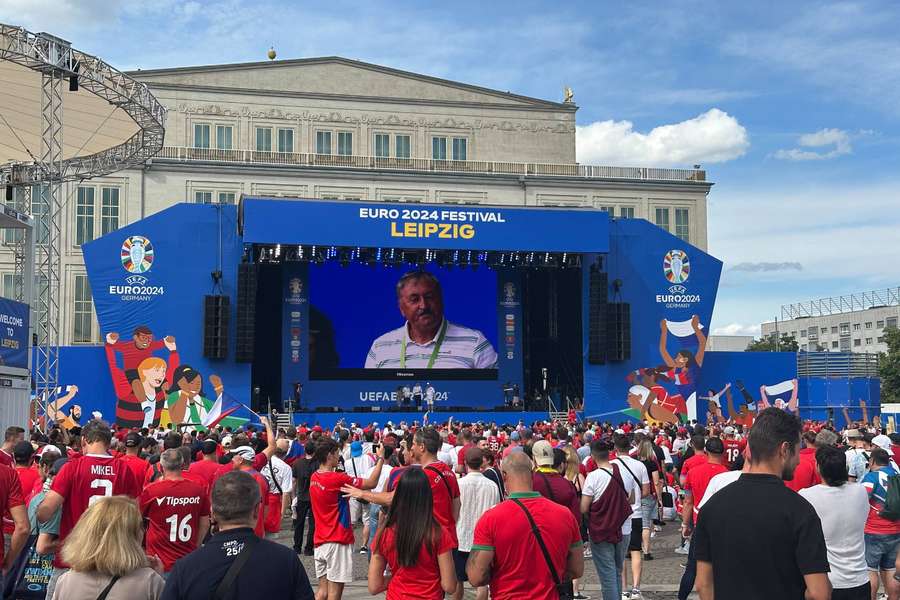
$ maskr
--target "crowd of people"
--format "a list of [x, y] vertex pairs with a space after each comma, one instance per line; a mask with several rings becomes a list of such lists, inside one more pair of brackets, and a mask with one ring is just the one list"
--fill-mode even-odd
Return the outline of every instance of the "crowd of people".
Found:
[[[499, 425], [492, 423], [340, 423], [328, 430], [316, 424], [275, 431], [264, 417], [261, 426], [189, 432], [113, 427], [95, 418], [73, 434], [57, 427], [46, 434], [9, 426], [0, 451], [0, 501], [6, 539], [0, 550], [5, 597], [45, 597], [52, 600], [185, 599], [262, 597], [337, 600], [354, 577], [354, 561], [366, 563], [368, 592], [389, 598], [461, 599], [467, 585], [479, 600], [533, 598], [587, 600], [583, 584], [586, 560], [594, 564], [603, 600], [641, 599], [641, 578], [653, 559], [653, 539], [666, 523], [680, 521], [684, 570], [678, 595], [683, 600], [695, 589], [703, 600], [715, 598], [900, 599], [897, 551], [900, 537], [900, 434], [882, 431], [880, 424], [849, 423], [840, 431], [829, 423], [805, 421], [774, 406], [759, 412], [751, 424], [580, 423], [573, 413], [566, 422]], [[293, 519], [293, 547], [272, 540]], [[311, 556], [316, 592], [299, 556]]]

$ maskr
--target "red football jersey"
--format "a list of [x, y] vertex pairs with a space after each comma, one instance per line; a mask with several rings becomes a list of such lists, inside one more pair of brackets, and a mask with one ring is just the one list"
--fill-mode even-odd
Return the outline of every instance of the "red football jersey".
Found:
[[191, 464], [188, 471], [191, 475], [203, 480], [208, 491], [211, 491], [214, 479], [219, 466], [218, 462], [207, 460], [201, 460]]
[[143, 483], [149, 465], [148, 461], [138, 456], [124, 454], [121, 459], [128, 467], [132, 472], [139, 483]]
[[[8, 513], [11, 508], [23, 505], [24, 503], [20, 480], [12, 468], [5, 466], [0, 466], [0, 514]], [[3, 545], [0, 543], [0, 563], [4, 556]]]
[[746, 439], [724, 439], [723, 444], [726, 452], [724, 453], [726, 462], [729, 468], [733, 468], [738, 459], [741, 455], [746, 447]]
[[[86, 454], [69, 460], [51, 484], [51, 490], [61, 495], [64, 499], [60, 524], [59, 541], [64, 541], [75, 525], [82, 514], [87, 510], [94, 498], [117, 495], [126, 495], [137, 499], [141, 490], [141, 486], [125, 463], [108, 455]], [[58, 552], [54, 559], [54, 566], [67, 569]]]
[[140, 496], [140, 505], [141, 511], [148, 524], [145, 539], [146, 554], [159, 556], [166, 572], [170, 571], [176, 560], [195, 550], [198, 546], [197, 534], [200, 518], [210, 516], [210, 505], [208, 497], [201, 485], [186, 479], [178, 480], [160, 480], [149, 485]]
[[363, 482], [362, 478], [354, 478], [344, 473], [333, 471], [328, 472], [316, 471], [311, 477], [309, 492], [315, 524], [314, 545], [317, 547], [325, 543], [354, 544], [354, 537], [350, 517], [348, 499], [340, 490], [343, 485], [349, 485], [355, 487], [361, 487]]

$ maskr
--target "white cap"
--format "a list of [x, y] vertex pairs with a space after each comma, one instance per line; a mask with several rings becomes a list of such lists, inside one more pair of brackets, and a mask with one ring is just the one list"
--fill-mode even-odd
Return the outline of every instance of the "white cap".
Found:
[[234, 455], [239, 456], [244, 460], [248, 462], [252, 462], [256, 455], [256, 453], [251, 446], [242, 446], [231, 451]]
[[881, 434], [872, 438], [872, 444], [881, 448], [885, 450], [890, 453], [891, 451], [891, 441], [889, 437], [883, 434]]
[[729, 425], [724, 428], [723, 433], [726, 435], [733, 435], [735, 432], [735, 428]]

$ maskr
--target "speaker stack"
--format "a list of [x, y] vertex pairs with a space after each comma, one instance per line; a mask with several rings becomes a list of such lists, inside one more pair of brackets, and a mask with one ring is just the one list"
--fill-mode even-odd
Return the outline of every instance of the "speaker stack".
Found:
[[607, 329], [608, 334], [607, 357], [609, 361], [622, 361], [629, 360], [631, 356], [631, 326], [630, 303], [611, 303], [607, 305], [608, 310]]
[[255, 303], [257, 294], [258, 266], [254, 263], [241, 263], [238, 268], [237, 287], [236, 326], [236, 350], [235, 361], [241, 363], [252, 362], [254, 358], [255, 336]]
[[203, 356], [207, 358], [222, 359], [227, 358], [230, 298], [224, 295], [206, 295], [204, 299], [204, 321]]
[[592, 265], [589, 273], [588, 340], [588, 364], [605, 364], [606, 360], [607, 340], [607, 313], [608, 277], [607, 273], [600, 271], [596, 265]]

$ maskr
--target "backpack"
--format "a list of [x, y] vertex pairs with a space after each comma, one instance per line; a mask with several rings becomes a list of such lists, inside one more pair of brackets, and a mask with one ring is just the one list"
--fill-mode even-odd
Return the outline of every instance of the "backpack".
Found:
[[588, 515], [588, 529], [590, 541], [598, 543], [605, 542], [616, 544], [623, 540], [622, 527], [625, 522], [632, 514], [632, 508], [620, 474], [616, 465], [612, 465], [613, 471], [601, 469], [609, 475], [611, 479], [599, 499], [592, 502]]
[[885, 504], [879, 514], [883, 518], [894, 521], [900, 520], [900, 475], [891, 475], [887, 478]]

